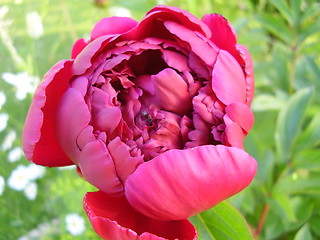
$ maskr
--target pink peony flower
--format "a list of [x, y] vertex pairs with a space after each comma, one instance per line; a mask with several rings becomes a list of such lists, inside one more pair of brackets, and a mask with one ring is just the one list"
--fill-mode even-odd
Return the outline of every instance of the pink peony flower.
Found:
[[254, 118], [249, 106], [253, 96], [253, 69], [249, 53], [243, 46], [238, 44], [234, 30], [225, 18], [217, 14], [207, 14], [200, 20], [187, 12], [175, 7], [157, 6], [147, 13], [140, 23], [128, 17], [103, 18], [92, 30], [90, 40], [79, 39], [73, 46], [72, 59], [60, 61], [48, 71], [36, 91], [26, 121], [23, 136], [23, 148], [27, 159], [37, 164], [53, 167], [75, 164], [80, 174], [100, 191], [87, 194], [84, 200], [84, 207], [96, 232], [104, 239], [196, 239], [198, 234], [187, 218], [210, 208], [247, 187], [254, 177], [257, 166], [256, 161], [243, 150], [243, 141], [253, 125]]

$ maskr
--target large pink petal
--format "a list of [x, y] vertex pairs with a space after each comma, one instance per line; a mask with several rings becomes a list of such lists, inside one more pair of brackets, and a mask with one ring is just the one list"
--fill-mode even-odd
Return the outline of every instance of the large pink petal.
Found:
[[69, 159], [61, 148], [58, 142], [55, 130], [55, 123], [59, 100], [68, 87], [72, 72], [71, 74], [72, 61], [68, 60], [62, 60], [52, 67], [44, 77], [42, 81], [39, 85], [36, 91], [26, 119], [25, 126], [23, 131], [22, 142], [23, 148], [27, 159], [37, 164], [52, 167], [70, 165], [74, 163]]
[[251, 156], [241, 149], [237, 148], [220, 145], [215, 146], [211, 145], [205, 145], [197, 147], [183, 150], [170, 150], [139, 166], [137, 170], [128, 178], [125, 184], [125, 194], [130, 204], [140, 212], [152, 218], [162, 220], [175, 220], [184, 219], [209, 209], [227, 198], [237, 193], [249, 185], [254, 177], [257, 167], [257, 163]]
[[177, 72], [170, 68], [167, 68], [154, 76], [155, 92], [156, 101], [158, 106], [162, 108], [182, 115], [190, 112], [191, 107], [192, 103], [191, 97], [188, 91], [188, 85]]
[[87, 44], [87, 42], [82, 38], [83, 39], [78, 39], [74, 44], [72, 48], [71, 54], [71, 58], [73, 58], [73, 59], [77, 57], [77, 56], [84, 48]]
[[197, 238], [196, 230], [188, 220], [174, 221], [158, 221], [145, 216], [133, 209], [124, 197], [115, 198], [100, 191], [98, 192], [93, 192], [87, 193], [84, 199], [84, 208], [95, 231], [104, 239], [121, 240], [163, 240], [167, 239], [192, 240]]
[[231, 25], [222, 15], [218, 14], [208, 14], [203, 16], [202, 20], [210, 29], [212, 33], [212, 35], [211, 39], [215, 45], [219, 47], [219, 48], [227, 51], [239, 62], [239, 66], [244, 64], [244, 62], [240, 56], [239, 52], [236, 48], [237, 40], [236, 33]]
[[99, 189], [105, 192], [114, 196], [119, 196], [123, 194], [123, 185], [121, 181], [118, 176], [113, 160], [105, 144], [101, 141], [97, 140], [98, 141], [93, 141], [87, 144], [82, 151], [78, 153], [78, 157], [77, 158], [79, 167], [81, 171], [84, 178], [90, 183]]
[[243, 72], [238, 62], [226, 51], [220, 50], [218, 55], [217, 60], [214, 66], [212, 74], [212, 88], [216, 95], [219, 100], [226, 105], [236, 102], [245, 103], [246, 101], [246, 86], [245, 77]]
[[191, 51], [201, 58], [208, 66], [213, 66], [213, 65], [216, 60], [218, 50], [219, 49], [214, 46], [210, 46], [209, 43], [204, 40], [206, 39], [202, 37], [194, 31], [193, 31], [189, 29], [185, 26], [181, 24], [175, 22], [169, 21], [165, 21], [164, 24], [167, 29], [174, 35], [181, 40], [182, 40], [181, 44], [184, 43], [188, 43], [189, 46], [185, 46], [191, 48]]
[[244, 70], [246, 78], [245, 77], [246, 85], [246, 104], [250, 106], [251, 103], [254, 95], [254, 69], [252, 61], [250, 54], [246, 48], [242, 45], [238, 44], [237, 46], [237, 50], [239, 51], [241, 57], [244, 61]]
[[238, 123], [234, 122], [229, 122], [231, 123], [226, 124], [226, 128], [224, 133], [225, 143], [228, 146], [237, 147], [243, 149], [244, 139], [246, 135]]
[[154, 37], [169, 40], [173, 40], [172, 35], [163, 25], [164, 20], [171, 21], [184, 26], [189, 30], [198, 32], [207, 38], [211, 38], [211, 32], [207, 25], [197, 18], [188, 12], [180, 9], [176, 7], [158, 6], [150, 10], [142, 20], [137, 26], [137, 27], [127, 33], [123, 34], [122, 38], [128, 40], [134, 39], [139, 40], [143, 39], [147, 37]]
[[90, 112], [82, 94], [78, 89], [72, 87], [66, 91], [61, 99], [56, 119], [56, 130], [59, 143], [62, 148], [67, 155], [76, 163], [77, 161], [77, 154], [80, 152], [79, 147], [77, 144], [77, 139], [81, 132], [88, 126], [91, 119]]
[[101, 19], [97, 24], [96, 24], [91, 33], [91, 40], [93, 40], [99, 37], [106, 35], [115, 34], [119, 34], [124, 33], [134, 28], [138, 23], [137, 21], [131, 18], [127, 17], [120, 17], [115, 16], [111, 17]]
[[125, 182], [128, 176], [133, 173], [140, 164], [143, 163], [143, 156], [137, 157], [132, 157], [130, 154], [130, 150], [131, 150], [126, 144], [121, 141], [119, 137], [117, 137], [111, 141], [108, 145], [108, 148], [109, 152], [113, 159], [117, 173], [122, 182]]
[[254, 116], [251, 110], [246, 104], [240, 103], [233, 103], [229, 105], [228, 105], [225, 110], [226, 111], [226, 115], [234, 122], [238, 123], [241, 128], [247, 133], [249, 132], [253, 125], [254, 121]]
[[94, 64], [99, 64], [101, 63], [101, 59], [98, 61], [94, 62], [92, 59], [101, 52], [101, 51], [105, 46], [107, 44], [112, 40], [116, 38], [116, 36], [113, 36], [109, 35], [107, 36], [101, 37], [90, 42], [79, 52], [74, 61], [74, 63], [72, 69], [74, 75], [80, 75], [84, 74], [87, 70], [89, 68]]
[[[146, 17], [147, 19], [150, 14], [156, 13], [160, 16], [164, 14], [170, 14], [170, 15], [169, 19], [168, 17], [164, 18], [159, 17], [159, 19], [162, 19], [171, 20], [175, 19], [178, 22], [183, 24], [188, 27], [188, 28], [199, 32], [208, 38], [212, 37], [211, 36], [211, 33], [207, 26], [200, 20], [198, 18], [187, 11], [184, 10], [177, 7], [169, 6], [159, 5], [153, 8], [147, 13]], [[173, 18], [173, 19], [170, 19], [170, 17]]]

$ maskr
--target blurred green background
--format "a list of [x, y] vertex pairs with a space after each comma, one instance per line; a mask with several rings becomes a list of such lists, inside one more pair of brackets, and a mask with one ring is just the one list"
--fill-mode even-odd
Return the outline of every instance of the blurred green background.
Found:
[[[207, 0], [189, 0], [185, 1], [163, 0], [154, 1], [126, 0], [95, 1], [89, 0], [0, 0], [0, 177], [0, 239], [8, 240], [47, 239], [99, 239], [92, 230], [82, 210], [82, 199], [85, 192], [95, 190], [78, 177], [74, 169], [47, 169], [36, 167], [26, 161], [21, 151], [21, 133], [34, 88], [49, 68], [61, 59], [70, 58], [70, 50], [74, 41], [79, 38], [87, 37], [95, 23], [101, 18], [114, 15], [127, 16], [140, 20], [149, 9], [158, 4], [177, 6], [189, 11], [200, 18], [203, 14], [216, 12], [225, 16], [233, 25], [238, 35], [238, 41], [247, 47], [251, 53], [255, 68], [255, 98], [252, 105], [255, 116], [255, 125], [246, 140], [246, 149], [259, 163], [258, 173], [251, 186], [230, 200], [242, 213], [251, 227], [256, 239], [292, 239], [299, 240], [320, 239], [320, 104], [320, 2], [315, 0], [245, 0], [241, 1]], [[200, 230], [199, 239], [229, 239], [218, 233], [210, 224], [210, 220], [203, 215], [202, 222], [192, 219]]]

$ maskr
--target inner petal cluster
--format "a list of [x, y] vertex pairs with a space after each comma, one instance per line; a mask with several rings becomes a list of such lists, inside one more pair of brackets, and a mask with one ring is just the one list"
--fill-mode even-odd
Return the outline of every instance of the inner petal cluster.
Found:
[[198, 56], [182, 48], [176, 42], [154, 38], [147, 38], [140, 42], [129, 41], [118, 42], [111, 50], [101, 51], [100, 57], [100, 64], [91, 71], [87, 71], [82, 77], [87, 77], [89, 84], [85, 99], [90, 110], [92, 118], [90, 124], [93, 128], [93, 132], [97, 139], [103, 140], [107, 146], [117, 137], [127, 146], [132, 157], [142, 157], [145, 162], [170, 149], [183, 149], [206, 144], [223, 144], [223, 132], [225, 128], [223, 120], [225, 106], [218, 100], [210, 86], [212, 67], [205, 65]]

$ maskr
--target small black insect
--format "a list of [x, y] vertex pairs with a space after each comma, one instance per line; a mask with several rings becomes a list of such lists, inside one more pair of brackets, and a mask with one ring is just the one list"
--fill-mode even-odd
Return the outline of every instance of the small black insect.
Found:
[[153, 120], [149, 113], [148, 112], [144, 110], [144, 111], [141, 112], [142, 120], [146, 122], [147, 124], [147, 126], [152, 126], [153, 124]]

